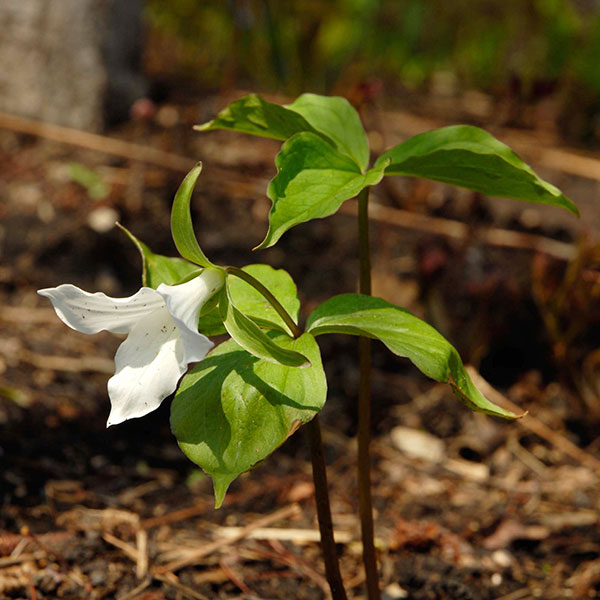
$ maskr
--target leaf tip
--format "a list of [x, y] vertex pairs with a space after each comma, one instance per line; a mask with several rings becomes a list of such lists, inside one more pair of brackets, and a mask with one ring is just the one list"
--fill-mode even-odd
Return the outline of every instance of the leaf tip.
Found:
[[221, 507], [225, 498], [226, 493], [230, 485], [235, 478], [235, 475], [223, 474], [212, 474], [215, 499], [215, 510]]
[[198, 131], [206, 131], [211, 129], [214, 123], [214, 119], [209, 121], [201, 124], [195, 125], [193, 126], [193, 130]]

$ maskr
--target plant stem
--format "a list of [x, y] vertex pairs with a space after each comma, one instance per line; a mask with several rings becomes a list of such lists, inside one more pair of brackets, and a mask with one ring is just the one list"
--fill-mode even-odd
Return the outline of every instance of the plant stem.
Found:
[[[365, 569], [367, 590], [369, 600], [380, 600], [380, 595], [374, 539], [373, 511], [372, 507], [369, 447], [370, 443], [371, 399], [371, 340], [362, 336], [359, 340], [359, 360], [360, 370], [358, 408], [358, 469], [359, 509], [363, 548], [363, 561]], [[359, 287], [360, 293], [371, 295], [371, 272], [369, 238], [368, 199], [368, 188], [363, 188], [358, 197], [358, 224], [360, 268]]]
[[348, 600], [340, 573], [338, 559], [333, 534], [333, 527], [330, 506], [323, 445], [319, 418], [318, 415], [306, 425], [311, 455], [312, 469], [319, 527], [321, 539], [321, 544], [325, 566], [326, 577], [329, 584], [333, 600]]
[[291, 333], [294, 338], [299, 338], [302, 334], [301, 330], [278, 300], [275, 297], [261, 282], [245, 271], [237, 267], [229, 266], [224, 269], [229, 273], [245, 281], [259, 292], [273, 307], [285, 322]]
[[[308, 434], [318, 519], [326, 576], [332, 595], [333, 600], [348, 600], [340, 573], [333, 532], [333, 528], [329, 498], [323, 445], [319, 418], [317, 414], [306, 426]], [[230, 266], [225, 268], [227, 272], [245, 281], [265, 297], [285, 322], [293, 336], [296, 339], [302, 335], [302, 331], [282, 305], [268, 289], [253, 276], [239, 268]]]

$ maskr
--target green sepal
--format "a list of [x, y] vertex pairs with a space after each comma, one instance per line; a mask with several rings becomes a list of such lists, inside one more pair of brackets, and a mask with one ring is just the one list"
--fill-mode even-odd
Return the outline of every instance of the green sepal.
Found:
[[377, 184], [382, 178], [386, 163], [363, 174], [353, 160], [343, 155], [317, 135], [310, 133], [298, 133], [285, 143], [276, 158], [277, 174], [270, 184], [267, 193], [273, 204], [269, 216], [269, 228], [266, 237], [257, 248], [265, 248], [274, 245], [284, 232], [296, 225], [313, 219], [326, 217], [335, 213], [344, 201], [356, 196], [363, 188]]
[[489, 196], [503, 197], [558, 206], [567, 209], [578, 216], [578, 208], [554, 186], [543, 180], [513, 151], [486, 131], [473, 126], [457, 125], [429, 131], [411, 138], [383, 154], [376, 162], [376, 166], [389, 161], [384, 174], [421, 177], [473, 190]]
[[242, 347], [253, 355], [264, 360], [291, 367], [310, 367], [310, 361], [300, 353], [283, 348], [276, 343], [251, 319], [245, 315], [233, 304], [229, 290], [229, 283], [232, 276], [228, 276], [225, 288], [220, 295], [219, 306], [220, 316], [229, 335]]
[[169, 285], [174, 285], [182, 282], [188, 278], [192, 278], [198, 270], [198, 266], [178, 257], [169, 257], [152, 252], [149, 247], [136, 237], [127, 229], [122, 225], [117, 223], [117, 225], [129, 238], [134, 244], [140, 253], [142, 261], [142, 285], [148, 287], [155, 289], [162, 283]]
[[202, 163], [198, 163], [186, 176], [177, 191], [173, 202], [171, 214], [171, 227], [173, 239], [178, 250], [183, 257], [192, 262], [203, 267], [208, 267], [219, 268], [210, 261], [205, 255], [201, 249], [196, 238], [191, 217], [190, 207], [191, 197], [197, 180], [202, 169]]
[[472, 410], [503, 418], [513, 419], [519, 416], [497, 406], [484, 397], [475, 386], [465, 369], [457, 351], [445, 338], [432, 327], [406, 310], [382, 299], [359, 294], [345, 294], [331, 298], [316, 308], [309, 317], [307, 324], [307, 332], [317, 335], [328, 333], [340, 333], [367, 337], [381, 341], [390, 350], [396, 355], [407, 358], [422, 372], [436, 381], [448, 383], [458, 398]]
[[228, 486], [239, 474], [250, 469], [269, 455], [303, 424], [312, 419], [325, 403], [327, 387], [319, 350], [313, 336], [306, 334], [295, 340], [283, 334], [273, 333], [273, 341], [288, 350], [304, 354], [310, 358], [311, 366], [305, 369], [298, 369], [268, 362], [251, 355], [231, 339], [216, 348], [183, 379], [171, 406], [171, 428], [183, 452], [213, 478], [217, 508], [222, 504]]

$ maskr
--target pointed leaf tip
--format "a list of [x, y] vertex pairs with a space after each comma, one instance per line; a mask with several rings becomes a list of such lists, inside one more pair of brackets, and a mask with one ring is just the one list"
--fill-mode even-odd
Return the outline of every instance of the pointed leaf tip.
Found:
[[579, 216], [579, 211], [573, 202], [562, 194], [559, 189], [540, 178], [516, 153], [485, 130], [470, 125], [454, 125], [429, 131], [413, 137], [386, 152], [377, 159], [375, 165], [379, 167], [385, 159], [391, 159], [391, 163], [386, 167], [385, 174], [419, 177], [473, 190], [492, 197], [504, 197], [525, 201], [552, 205], [564, 208]]
[[363, 173], [353, 160], [340, 152], [319, 136], [309, 132], [303, 132], [295, 135], [284, 144], [276, 158], [277, 174], [270, 183], [267, 193], [273, 204], [269, 216], [269, 228], [264, 240], [255, 249], [272, 247], [285, 232], [296, 225], [315, 219], [327, 217], [335, 213], [343, 202], [358, 195], [363, 188], [377, 184], [383, 177], [385, 162]]
[[212, 474], [213, 486], [215, 498], [215, 509], [219, 509], [222, 505], [227, 491], [229, 487], [233, 481], [237, 476], [237, 474]]
[[310, 369], [299, 369], [269, 362], [252, 356], [233, 340], [222, 343], [184, 377], [171, 405], [171, 428], [183, 452], [213, 479], [216, 506], [220, 507], [229, 484], [240, 474], [253, 468], [281, 445], [302, 424], [310, 421], [326, 402], [327, 384], [321, 361], [319, 348], [313, 336], [305, 334], [295, 340], [282, 333], [275, 334], [274, 341], [281, 346], [298, 351], [309, 357], [313, 365]]
[[382, 342], [390, 351], [399, 356], [408, 358], [421, 372], [437, 381], [449, 383], [457, 398], [473, 410], [502, 418], [513, 419], [518, 416], [496, 405], [486, 398], [477, 388], [466, 370], [456, 349], [439, 333], [432, 327], [406, 310], [379, 298], [358, 294], [345, 294], [331, 298], [316, 308], [307, 320], [307, 331], [316, 336], [325, 333], [341, 333], [368, 337]]

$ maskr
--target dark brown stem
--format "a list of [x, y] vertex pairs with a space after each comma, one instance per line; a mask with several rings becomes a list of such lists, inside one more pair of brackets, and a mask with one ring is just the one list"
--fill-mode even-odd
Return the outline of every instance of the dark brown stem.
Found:
[[[319, 418], [317, 414], [306, 426], [309, 440], [318, 519], [326, 576], [332, 595], [333, 600], [347, 600], [346, 594], [340, 572], [333, 533], [333, 529], [328, 490], [325, 460]], [[301, 330], [286, 310], [265, 286], [248, 273], [236, 267], [226, 267], [227, 272], [242, 279], [251, 285], [265, 297], [285, 322], [295, 339], [303, 335]]]
[[333, 527], [329, 500], [325, 461], [319, 417], [317, 416], [306, 425], [311, 455], [313, 478], [315, 489], [315, 495], [322, 550], [325, 564], [326, 577], [329, 584], [333, 600], [348, 600], [341, 577], [333, 532]]
[[[358, 408], [358, 469], [359, 509], [363, 548], [363, 562], [365, 567], [367, 591], [369, 600], [380, 600], [381, 596], [379, 586], [377, 564], [374, 542], [374, 535], [373, 514], [371, 492], [370, 459], [369, 444], [370, 446], [371, 396], [371, 340], [362, 336], [359, 340], [359, 357], [360, 370]], [[368, 199], [368, 188], [364, 188], [358, 196], [359, 258], [360, 264], [359, 292], [363, 294], [371, 295], [371, 272], [369, 238]]]

